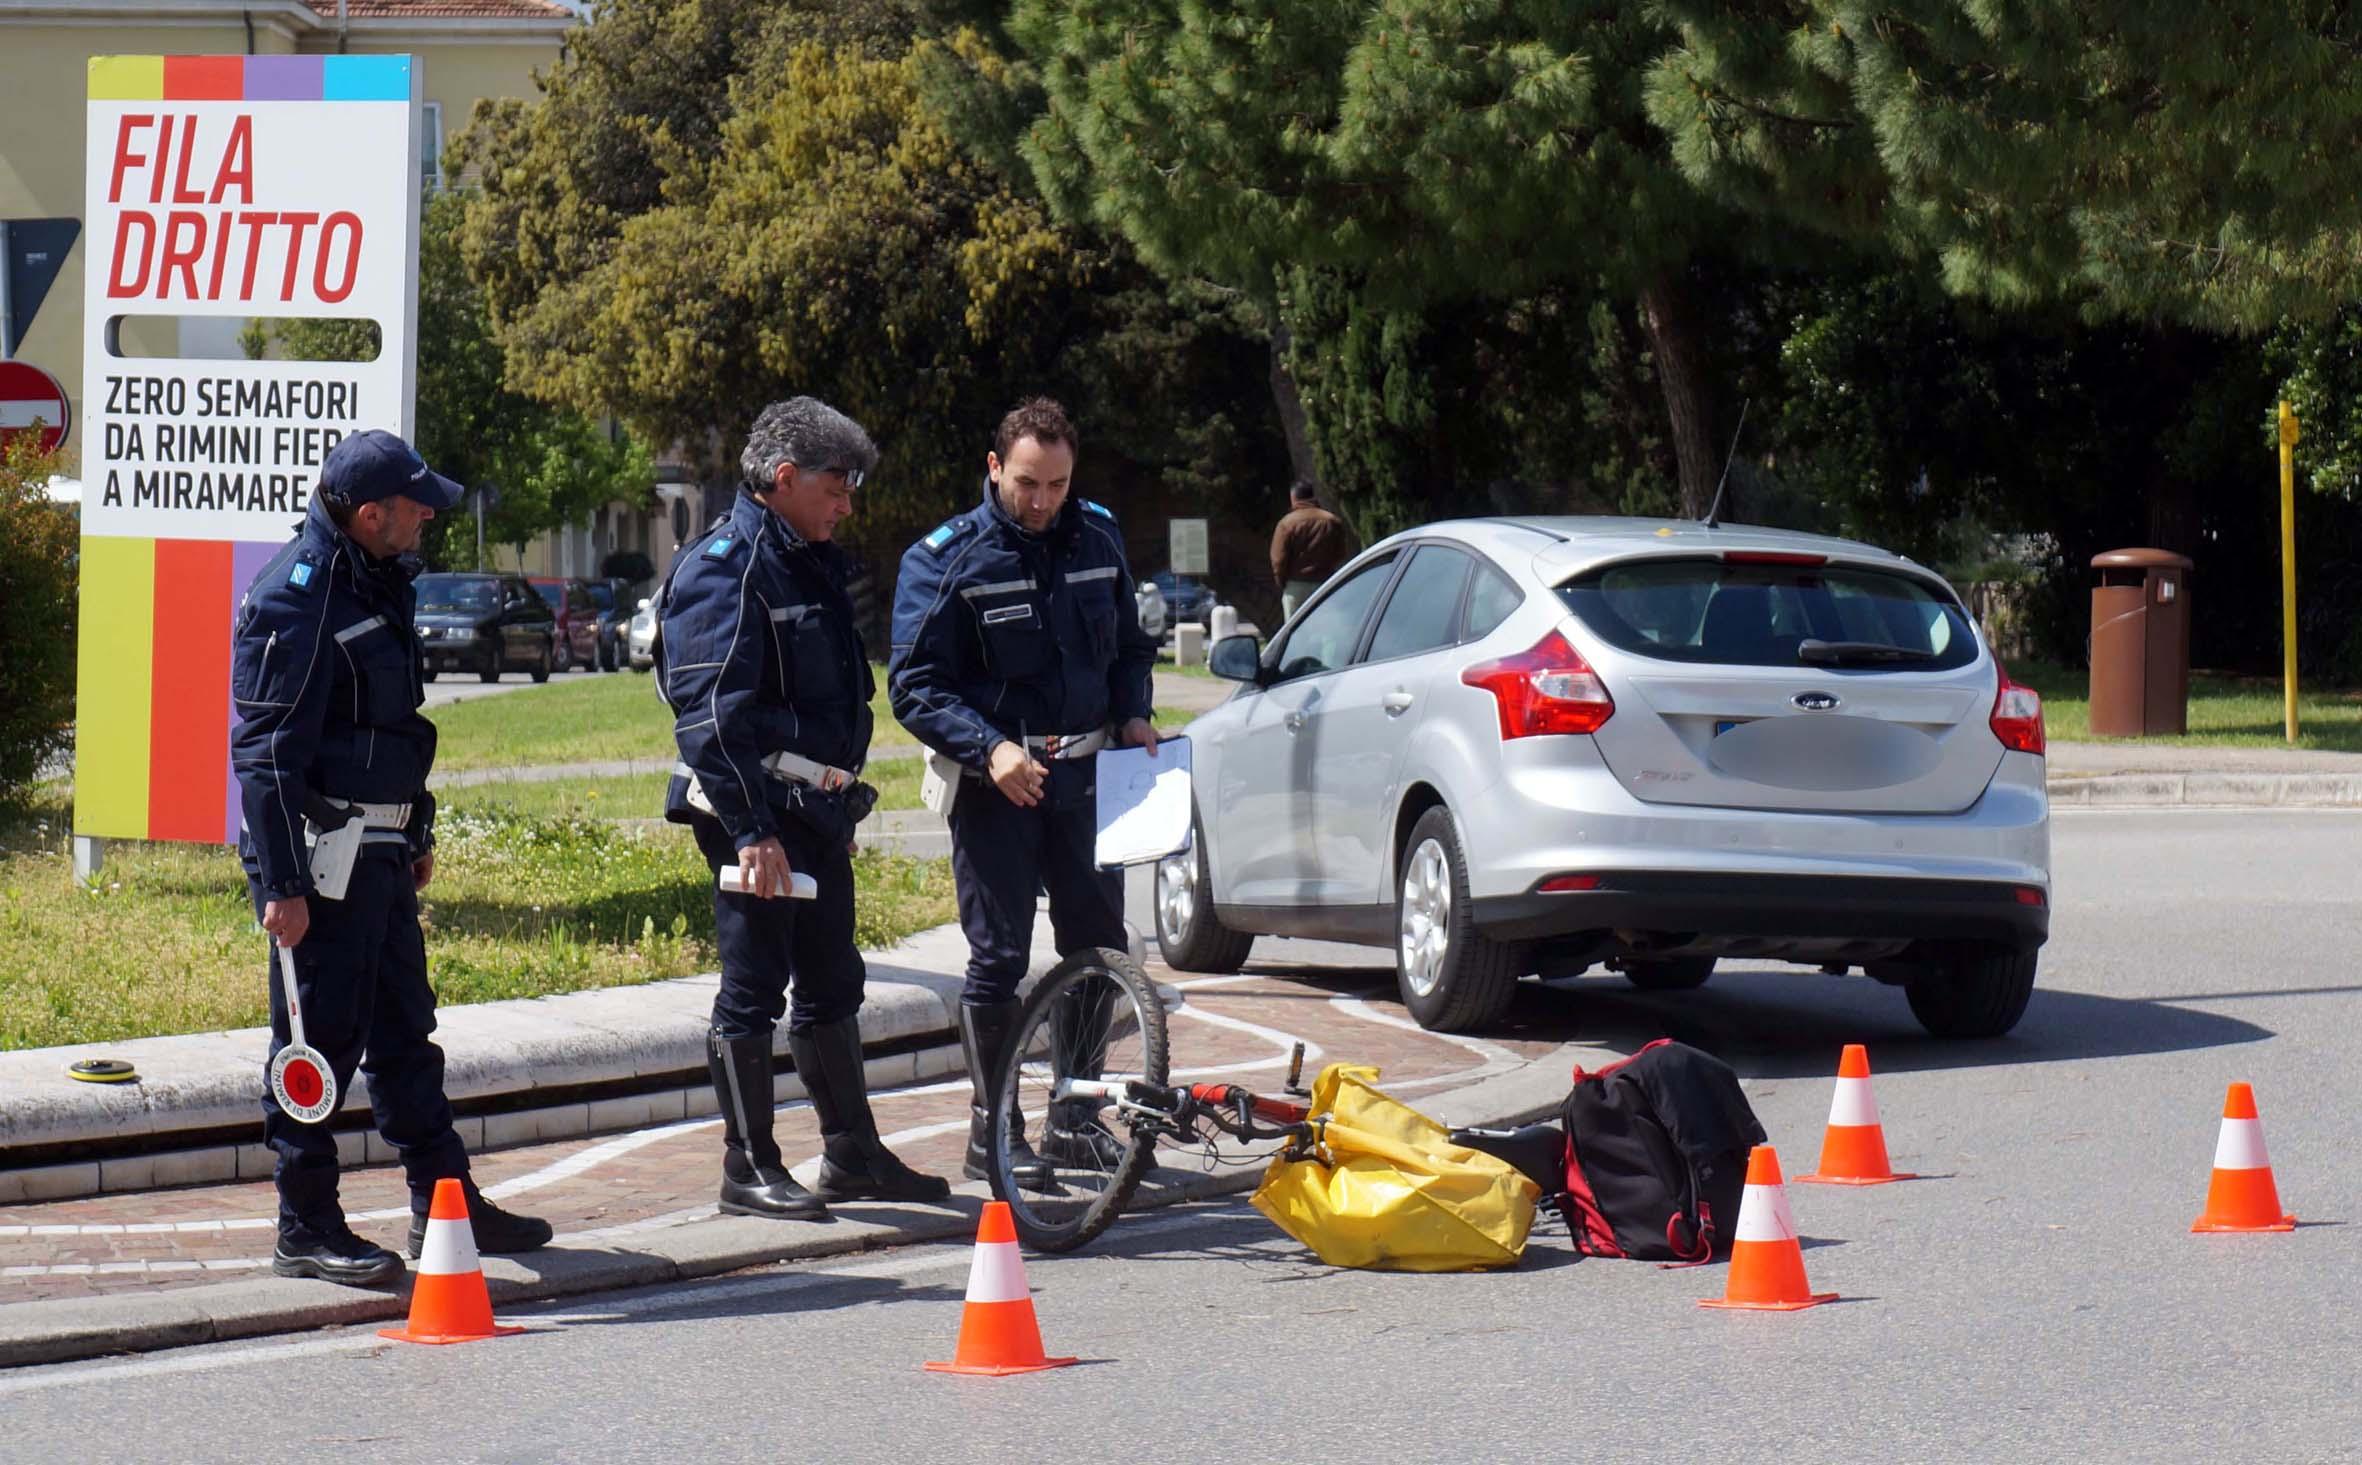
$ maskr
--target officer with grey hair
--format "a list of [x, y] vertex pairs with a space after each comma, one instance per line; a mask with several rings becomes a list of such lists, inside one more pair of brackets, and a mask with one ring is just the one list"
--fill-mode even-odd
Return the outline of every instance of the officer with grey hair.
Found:
[[[743, 479], [731, 512], [682, 550], [660, 595], [655, 682], [675, 717], [679, 764], [667, 790], [666, 818], [689, 826], [716, 877], [715, 915], [722, 970], [707, 1045], [726, 1141], [719, 1209], [739, 1215], [822, 1218], [831, 1199], [946, 1200], [949, 1183], [908, 1169], [880, 1140], [866, 1094], [858, 1017], [867, 972], [855, 941], [851, 854], [856, 826], [875, 802], [875, 790], [859, 779], [871, 738], [873, 681], [847, 589], [848, 559], [832, 538], [878, 454], [866, 432], [852, 419], [809, 396], [769, 405], [755, 421], [742, 456]], [[774, 1032], [784, 1014], [790, 1051], [819, 1121], [824, 1147], [818, 1180], [809, 1192], [791, 1177], [773, 1133]]]

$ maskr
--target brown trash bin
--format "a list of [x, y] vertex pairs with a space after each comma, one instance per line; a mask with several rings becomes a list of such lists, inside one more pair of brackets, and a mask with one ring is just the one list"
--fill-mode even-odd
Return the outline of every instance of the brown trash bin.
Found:
[[2100, 575], [2091, 602], [2089, 722], [2094, 736], [2127, 737], [2185, 734], [2189, 657], [2188, 577], [2194, 562], [2181, 555], [2157, 549], [2133, 548], [2102, 552], [2090, 562]]

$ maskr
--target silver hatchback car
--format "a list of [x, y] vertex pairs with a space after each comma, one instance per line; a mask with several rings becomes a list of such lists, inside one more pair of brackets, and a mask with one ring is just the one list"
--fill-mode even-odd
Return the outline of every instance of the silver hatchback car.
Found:
[[1259, 933], [1393, 946], [1403, 1001], [1428, 1028], [1478, 1029], [1502, 1015], [1522, 975], [1572, 975], [1603, 963], [1647, 990], [1698, 987], [1721, 957], [1796, 962], [1902, 985], [1919, 1022], [1940, 1037], [1997, 1036], [2023, 1015], [2049, 925], [2049, 822], [2040, 698], [2009, 678], [1944, 580], [1908, 559], [1853, 541], [1741, 526], [1602, 517], [1443, 522], [1383, 540], [1347, 565], [1263, 648], [1245, 636], [1215, 646], [1212, 669], [1244, 685], [1192, 725], [1198, 838], [1157, 870], [1157, 934], [1169, 964], [1189, 971], [1237, 971]]

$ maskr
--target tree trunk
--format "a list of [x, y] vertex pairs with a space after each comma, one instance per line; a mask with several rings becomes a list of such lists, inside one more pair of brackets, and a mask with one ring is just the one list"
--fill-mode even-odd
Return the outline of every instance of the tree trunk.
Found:
[[1286, 440], [1294, 477], [1319, 482], [1309, 437], [1306, 412], [1298, 386], [1285, 361], [1291, 338], [1287, 327], [1278, 321], [1276, 312], [1272, 312], [1270, 356], [1270, 386]]
[[[1664, 396], [1679, 476], [1681, 514], [1689, 518], [1703, 518], [1712, 503], [1721, 466], [1716, 447], [1709, 374], [1690, 290], [1678, 271], [1667, 271], [1654, 277], [1642, 289], [1639, 300], [1639, 318], [1649, 341], [1656, 373]], [[1726, 496], [1722, 517], [1730, 518], [1735, 508]]]

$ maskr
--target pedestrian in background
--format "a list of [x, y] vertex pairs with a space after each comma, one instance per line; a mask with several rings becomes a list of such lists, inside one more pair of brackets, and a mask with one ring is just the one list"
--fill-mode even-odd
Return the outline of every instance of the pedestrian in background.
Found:
[[[437, 731], [418, 711], [424, 700], [413, 586], [423, 525], [460, 498], [461, 486], [434, 473], [398, 435], [374, 429], [342, 438], [327, 456], [302, 528], [252, 582], [233, 624], [233, 766], [244, 815], [239, 847], [259, 921], [289, 962], [309, 1044], [328, 1060], [341, 1099], [357, 1066], [368, 1075], [373, 1121], [402, 1160], [411, 1196], [410, 1256], [419, 1257], [437, 1180], [463, 1179], [477, 1250], [493, 1254], [531, 1251], [552, 1239], [548, 1222], [504, 1212], [477, 1191], [447, 1097], [417, 898], [432, 876], [434, 799], [426, 790]], [[338, 1148], [327, 1124], [296, 1121], [270, 1097], [266, 1066], [264, 1125], [279, 1202], [274, 1273], [361, 1286], [389, 1283], [404, 1271], [400, 1257], [352, 1233], [338, 1195]], [[271, 1055], [290, 1042], [281, 982], [271, 980]]]
[[[1031, 946], [1037, 892], [1046, 889], [1059, 956], [1092, 947], [1127, 949], [1121, 873], [1096, 867], [1096, 754], [1110, 743], [1156, 749], [1151, 700], [1156, 644], [1139, 626], [1135, 588], [1113, 513], [1071, 493], [1079, 446], [1077, 430], [1056, 401], [1034, 397], [1006, 414], [987, 455], [983, 502], [928, 533], [903, 555], [896, 595], [888, 689], [894, 714], [949, 772], [947, 818], [961, 925], [971, 949], [961, 1011], [963, 1044], [973, 1089], [965, 1175], [988, 1176], [992, 1080], [1012, 1033]], [[1038, 1171], [1041, 1162], [1106, 1168], [1124, 1152], [1088, 1104], [1050, 1116], [1043, 1155], [1024, 1143], [1019, 1113], [1007, 1116], [1020, 1173]], [[1062, 1014], [1070, 1053], [1104, 1052], [1106, 1012]], [[1073, 1071], [1092, 1077], [1096, 1064], [1085, 1055]]]
[[[847, 590], [848, 559], [832, 538], [878, 454], [858, 423], [813, 398], [801, 396], [763, 409], [742, 452], [742, 480], [731, 512], [681, 551], [658, 600], [656, 685], [673, 712], [680, 763], [667, 789], [666, 818], [688, 824], [716, 877], [715, 923], [722, 968], [706, 1050], [725, 1126], [721, 1211], [753, 1216], [823, 1218], [827, 1200], [946, 1200], [949, 1182], [913, 1171], [881, 1143], [867, 1097], [858, 1019], [867, 973], [855, 939], [852, 846], [877, 793], [858, 778], [871, 743], [873, 679]], [[819, 1120], [824, 1153], [811, 1191], [790, 1176], [774, 1134], [774, 1033], [786, 1014], [789, 1050]], [[791, 876], [800, 871], [818, 886], [810, 899], [788, 899]], [[734, 872], [738, 890], [718, 887], [725, 868]]]
[[1341, 517], [1320, 506], [1313, 482], [1301, 477], [1290, 486], [1290, 509], [1276, 525], [1270, 548], [1272, 575], [1281, 599], [1283, 619], [1292, 617], [1298, 607], [1354, 553], [1354, 535]]

